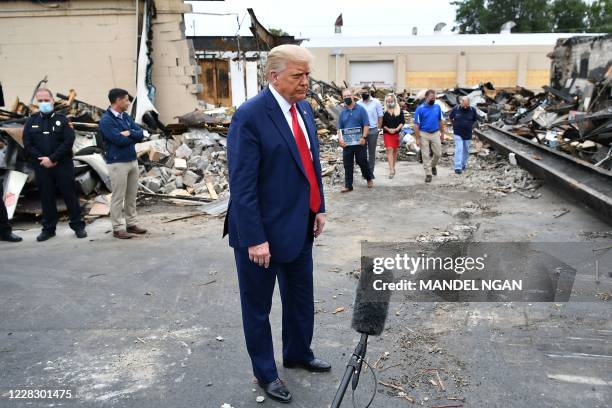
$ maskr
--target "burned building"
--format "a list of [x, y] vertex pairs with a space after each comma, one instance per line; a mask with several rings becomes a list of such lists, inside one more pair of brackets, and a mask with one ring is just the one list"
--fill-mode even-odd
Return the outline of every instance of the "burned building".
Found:
[[274, 35], [258, 21], [253, 10], [249, 8], [248, 12], [251, 22], [250, 30], [253, 36], [192, 36], [186, 37], [193, 42], [199, 67], [199, 83], [203, 85], [203, 90], [198, 95], [198, 99], [209, 105], [218, 106], [238, 106], [247, 99], [257, 94], [267, 81], [264, 72], [267, 52], [276, 46], [284, 44], [298, 44], [302, 42], [289, 35]]
[[[106, 96], [109, 89], [115, 87], [126, 88], [131, 94], [136, 95], [137, 62], [140, 38], [145, 27], [150, 64], [148, 75], [150, 82], [154, 87], [154, 103], [163, 122], [170, 122], [174, 117], [193, 110], [197, 105], [197, 94], [203, 90], [197, 82], [198, 69], [195, 63], [192, 45], [185, 37], [184, 14], [191, 11], [191, 7], [182, 0], [66, 0], [62, 1], [4, 1], [0, 3], [0, 36], [2, 43], [0, 50], [0, 81], [5, 104], [10, 106], [17, 97], [29, 104], [35, 83], [47, 76], [47, 86], [53, 90], [78, 89], [79, 98], [101, 107], [109, 105]], [[145, 8], [149, 11], [145, 21]]]

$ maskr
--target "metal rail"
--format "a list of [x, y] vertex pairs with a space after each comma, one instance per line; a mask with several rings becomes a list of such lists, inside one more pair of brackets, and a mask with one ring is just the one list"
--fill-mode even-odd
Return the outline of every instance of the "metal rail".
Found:
[[534, 142], [525, 138], [492, 126], [488, 125], [481, 129], [475, 130], [476, 135], [482, 140], [487, 142], [496, 150], [504, 154], [515, 153], [518, 164], [537, 177], [549, 183], [554, 187], [569, 194], [570, 198], [584, 204], [593, 210], [603, 219], [612, 225], [612, 172], [592, 165], [575, 157]]

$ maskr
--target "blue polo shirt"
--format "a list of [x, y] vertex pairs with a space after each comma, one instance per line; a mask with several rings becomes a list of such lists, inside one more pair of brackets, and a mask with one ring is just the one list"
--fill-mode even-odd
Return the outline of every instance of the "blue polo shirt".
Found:
[[367, 111], [362, 107], [356, 104], [353, 109], [346, 108], [340, 113], [338, 121], [338, 129], [345, 129], [350, 128], [359, 127], [363, 129], [364, 126], [369, 126], [369, 121]]
[[449, 115], [453, 122], [453, 128], [454, 134], [460, 136], [464, 140], [470, 140], [472, 137], [472, 131], [474, 124], [478, 118], [475, 110], [473, 107], [469, 107], [466, 109], [461, 108], [460, 106], [456, 106]]
[[440, 106], [436, 104], [431, 105], [424, 103], [417, 107], [414, 116], [414, 123], [419, 125], [419, 130], [429, 133], [437, 132], [440, 128], [439, 123], [443, 119], [443, 115]]

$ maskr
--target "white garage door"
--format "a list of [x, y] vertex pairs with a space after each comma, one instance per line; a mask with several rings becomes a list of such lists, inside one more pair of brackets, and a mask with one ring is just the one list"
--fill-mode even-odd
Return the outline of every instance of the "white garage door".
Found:
[[373, 84], [377, 87], [394, 87], [394, 65], [393, 61], [351, 61], [349, 68], [349, 82], [351, 86], [356, 87]]

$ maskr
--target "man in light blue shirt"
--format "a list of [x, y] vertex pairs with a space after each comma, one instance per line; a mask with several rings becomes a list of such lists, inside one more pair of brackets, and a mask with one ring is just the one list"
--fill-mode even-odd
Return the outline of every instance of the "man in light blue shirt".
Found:
[[371, 96], [368, 87], [364, 86], [361, 91], [361, 100], [356, 103], [363, 107], [366, 111], [368, 115], [369, 125], [367, 140], [367, 154], [368, 162], [373, 178], [374, 176], [374, 172], [376, 153], [376, 148], [379, 131], [382, 125], [383, 113], [382, 105], [379, 100]]
[[[437, 175], [437, 164], [441, 156], [441, 139], [444, 134], [444, 124], [443, 115], [440, 106], [435, 104], [436, 95], [434, 91], [430, 89], [425, 93], [425, 102], [416, 109], [414, 116], [414, 126], [416, 143], [421, 149], [421, 154], [426, 175], [425, 182], [432, 182], [432, 175]], [[430, 153], [434, 153], [432, 158]]]

